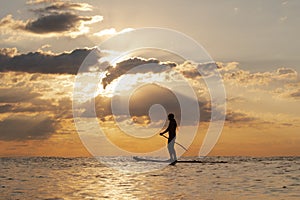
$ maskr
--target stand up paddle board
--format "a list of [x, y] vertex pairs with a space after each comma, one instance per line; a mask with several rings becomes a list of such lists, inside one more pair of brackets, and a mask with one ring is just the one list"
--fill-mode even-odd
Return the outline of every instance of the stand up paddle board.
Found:
[[179, 160], [172, 162], [171, 163], [170, 162], [170, 160], [161, 160], [157, 159], [143, 158], [134, 156], [133, 159], [137, 161], [146, 162], [151, 162], [166, 163], [170, 163], [170, 166], [171, 165], [175, 165], [177, 163], [213, 163], [211, 164], [218, 163], [227, 163], [227, 161], [212, 161], [196, 160]]

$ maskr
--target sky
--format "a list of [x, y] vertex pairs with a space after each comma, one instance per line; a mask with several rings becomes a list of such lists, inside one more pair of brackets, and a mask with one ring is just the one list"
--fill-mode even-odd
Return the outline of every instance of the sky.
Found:
[[[251, 1], [237, 0], [216, 1], [196, 0], [185, 1], [181, 0], [149, 1], [124, 0], [74, 1], [48, 0], [18, 0], [6, 2], [0, 9], [0, 156], [61, 156], [66, 157], [89, 156], [94, 147], [106, 155], [118, 153], [102, 142], [106, 139], [95, 137], [98, 130], [93, 123], [94, 117], [108, 139], [117, 146], [129, 152], [143, 153], [164, 147], [166, 141], [156, 135], [165, 125], [166, 112], [174, 112], [181, 125], [177, 140], [182, 144], [190, 146], [189, 150], [185, 155], [197, 156], [211, 120], [212, 105], [210, 91], [204, 80], [206, 76], [194, 70], [198, 67], [205, 70], [210, 69], [210, 63], [196, 64], [172, 53], [150, 49], [137, 51], [123, 56], [124, 52], [97, 50], [97, 46], [119, 34], [131, 34], [142, 27], [158, 27], [170, 29], [183, 33], [203, 46], [215, 63], [216, 69], [222, 80], [226, 94], [226, 105], [225, 122], [220, 138], [209, 155], [218, 156], [300, 156], [300, 93], [299, 62], [300, 43], [299, 36], [300, 2], [296, 0], [255, 0]], [[82, 121], [78, 122], [73, 116], [74, 92], [78, 80], [81, 80], [79, 97], [86, 97], [78, 103], [78, 112]], [[184, 112], [191, 113], [195, 112], [195, 107], [188, 107], [183, 111], [178, 109], [180, 100], [191, 105], [198, 104], [200, 118], [196, 123], [192, 117], [184, 117]], [[129, 113], [119, 103], [115, 109], [111, 108], [112, 102], [122, 101], [128, 101]], [[172, 84], [175, 89], [170, 91], [163, 88], [157, 83]], [[197, 98], [193, 99], [186, 89], [186, 83], [193, 89]], [[91, 147], [87, 150], [84, 145], [87, 134], [90, 138]], [[88, 71], [78, 73], [83, 62], [88, 66]], [[120, 57], [116, 62], [107, 62], [116, 54]], [[77, 130], [75, 124], [80, 122], [84, 124]], [[126, 42], [122, 41], [117, 44], [126, 48]], [[157, 36], [157, 44], [165, 42]], [[159, 107], [151, 106], [158, 103], [166, 109]], [[102, 77], [94, 86], [91, 80], [98, 80]], [[196, 131], [196, 136], [192, 135], [192, 129]], [[132, 136], [140, 138], [133, 141]], [[140, 87], [144, 83], [152, 84]], [[97, 92], [92, 88], [97, 86]], [[183, 47], [188, 44], [180, 43]], [[123, 133], [129, 131], [131, 135]], [[107, 65], [105, 69], [101, 64]]]

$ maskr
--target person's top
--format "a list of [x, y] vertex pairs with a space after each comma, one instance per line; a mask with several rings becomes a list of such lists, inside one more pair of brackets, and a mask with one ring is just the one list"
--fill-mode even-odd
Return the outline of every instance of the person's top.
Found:
[[171, 140], [176, 136], [176, 132], [177, 124], [175, 119], [170, 119], [168, 127], [166, 131], [167, 132], [168, 130], [169, 136], [169, 140]]

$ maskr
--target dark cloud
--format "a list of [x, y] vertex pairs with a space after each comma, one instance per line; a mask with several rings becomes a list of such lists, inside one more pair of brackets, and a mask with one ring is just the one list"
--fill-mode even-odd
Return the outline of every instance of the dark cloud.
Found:
[[18, 116], [11, 116], [1, 121], [0, 122], [0, 140], [10, 141], [13, 140], [36, 140], [49, 138], [54, 132], [55, 130], [55, 125], [54, 121], [50, 118], [46, 116], [40, 115], [32, 116], [20, 115]]
[[[111, 106], [111, 98], [99, 95], [96, 98], [81, 104], [80, 107], [80, 108], [84, 109], [83, 113], [79, 114], [78, 112], [78, 116], [83, 117], [87, 117], [87, 118], [96, 116], [95, 115], [94, 113], [96, 110], [96, 115], [100, 120], [105, 121], [105, 117], [110, 116], [112, 115]], [[94, 107], [95, 109], [95, 110], [93, 109]]]
[[[88, 25], [93, 24], [102, 21], [104, 17], [97, 15], [93, 16], [79, 15], [76, 11], [92, 11], [92, 6], [86, 3], [80, 3], [47, 1], [44, 5], [44, 7], [29, 9], [38, 15], [36, 19], [20, 20], [14, 19], [12, 15], [8, 15], [0, 20], [0, 29], [4, 30], [3, 32], [9, 33], [13, 34], [16, 30], [20, 32], [20, 31], [24, 31], [24, 33], [32, 33], [37, 35], [41, 35], [52, 34], [49, 36], [65, 36], [76, 37], [80, 35], [85, 34], [90, 31]], [[86, 32], [81, 32], [83, 28]], [[35, 5], [35, 2], [31, 3]]]
[[24, 30], [34, 33], [40, 34], [51, 33], [60, 33], [70, 31], [78, 31], [82, 21], [91, 21], [93, 17], [89, 17], [79, 16], [75, 14], [71, 13], [54, 13], [56, 14], [52, 14], [45, 16], [43, 16], [35, 20], [29, 22], [25, 25]]
[[159, 104], [163, 106], [165, 109], [167, 114], [168, 113], [173, 112], [175, 115], [179, 117], [181, 113], [180, 109], [180, 105], [176, 96], [173, 92], [167, 89], [154, 84], [150, 84], [142, 87], [135, 91], [132, 95], [129, 102], [130, 106], [129, 108], [131, 112], [131, 115], [136, 116], [141, 116], [148, 115], [151, 106], [155, 104]]
[[[211, 117], [211, 112], [209, 103], [205, 100], [193, 99], [179, 93], [176, 95], [179, 95], [179, 98], [170, 90], [155, 84], [149, 84], [139, 88], [133, 93], [130, 99], [130, 112], [132, 116], [143, 116], [148, 115], [151, 105], [158, 104], [164, 107], [166, 113], [174, 113], [178, 120], [180, 119], [181, 115], [181, 109], [180, 104], [191, 105], [198, 104], [200, 113], [200, 121], [209, 121]], [[184, 111], [186, 113], [194, 113], [195, 108], [191, 106], [187, 106]], [[188, 119], [184, 119], [192, 124], [195, 123]], [[155, 118], [159, 118], [159, 116], [155, 116]], [[182, 101], [179, 103], [179, 99]]]
[[[146, 72], [159, 73], [165, 71], [169, 68], [173, 68], [187, 78], [192, 79], [203, 76], [204, 77], [208, 77], [216, 74], [217, 66], [215, 62], [209, 63], [204, 63], [198, 64], [192, 63], [188, 61], [178, 66], [176, 63], [168, 61], [169, 62], [161, 62], [156, 59], [144, 59], [138, 57], [132, 58], [120, 62], [115, 66], [108, 66], [106, 76], [102, 79], [102, 83], [104, 90], [107, 85], [111, 83], [112, 81], [125, 74], [136, 67], [147, 64], [155, 64], [160, 67], [155, 69], [151, 68], [151, 66], [143, 71], [140, 71], [140, 73], [148, 73]], [[132, 73], [137, 73], [136, 71]]]
[[[130, 97], [129, 106], [129, 110], [131, 117], [141, 117], [149, 115], [149, 111], [152, 105], [158, 104], [164, 107], [166, 113], [174, 113], [179, 123], [180, 122], [181, 114], [181, 110], [180, 106], [179, 101], [173, 92], [168, 89], [155, 84], [148, 84], [136, 90]], [[84, 117], [94, 117], [93, 111], [94, 112], [93, 108], [95, 107], [96, 115], [100, 120], [105, 121], [107, 119], [111, 120], [109, 117], [113, 114], [111, 108], [112, 98], [98, 95], [95, 99], [95, 101], [89, 101], [82, 105], [81, 108], [85, 108], [85, 112], [79, 116]], [[197, 103], [199, 107], [200, 113], [200, 121], [210, 121], [211, 117], [211, 110], [210, 105], [206, 100], [201, 101], [192, 99], [186, 96], [179, 94], [182, 101], [185, 105], [191, 105]], [[114, 96], [114, 103], [120, 102], [124, 102], [127, 97], [121, 96]], [[195, 108], [191, 106], [188, 106], [184, 112], [189, 113], [193, 113]], [[125, 115], [127, 114], [126, 110], [117, 110], [119, 116]], [[195, 122], [190, 119], [184, 119], [190, 125], [199, 122]], [[165, 119], [160, 118], [164, 116], [152, 116], [156, 119], [160, 119], [165, 120]]]
[[73, 119], [72, 104], [72, 102], [70, 98], [64, 97], [66, 98], [59, 99], [56, 106], [53, 106], [53, 111], [55, 115], [56, 119], [60, 120], [63, 119]]
[[29, 89], [19, 88], [11, 88], [9, 89], [0, 89], [0, 113], [10, 113], [19, 114], [30, 113], [34, 114], [39, 113], [49, 113], [53, 116], [59, 121], [63, 119], [73, 119], [72, 108], [72, 102], [70, 98], [66, 97], [61, 98], [57, 99], [42, 99], [43, 94], [33, 92]]
[[33, 114], [39, 113], [43, 113], [47, 112], [48, 113], [57, 114], [56, 117], [59, 121], [58, 115], [59, 117], [58, 113], [62, 112], [66, 112], [66, 110], [62, 110], [63, 107], [57, 106], [59, 105], [55, 105], [52, 103], [56, 101], [52, 99], [49, 100], [37, 98], [35, 98], [25, 103], [23, 102], [18, 102], [10, 104], [10, 109], [6, 111], [8, 112], [21, 114], [19, 113], [35, 113]]
[[47, 139], [58, 130], [61, 130], [61, 122], [73, 118], [72, 111], [72, 103], [70, 98], [48, 99], [40, 99], [44, 95], [41, 93], [31, 92], [31, 89], [18, 88], [0, 89], [0, 113], [2, 114], [2, 118], [5, 116], [10, 116], [0, 120], [0, 140], [26, 140]]
[[13, 107], [13, 105], [9, 104], [3, 104], [5, 105], [0, 105], [0, 113], [5, 113], [11, 111], [11, 110]]
[[145, 73], [150, 72], [157, 73], [163, 71], [168, 67], [174, 67], [177, 65], [176, 64], [171, 62], [161, 63], [158, 60], [154, 59], [144, 59], [136, 57], [137, 58], [131, 58], [120, 62], [115, 66], [110, 66], [106, 69], [107, 71], [106, 75], [102, 80], [102, 85], [105, 90], [106, 86], [119, 77], [124, 74], [125, 74], [132, 69], [138, 66], [144, 65], [147, 64], [155, 64], [161, 68], [156, 68], [154, 71], [154, 69], [150, 67], [146, 69], [148, 71], [140, 71], [140, 73]]
[[292, 92], [289, 96], [295, 98], [300, 98], [300, 90]]
[[12, 57], [5, 55], [0, 55], [0, 72], [11, 71], [17, 71], [33, 73], [49, 73], [70, 74], [76, 74], [79, 68], [86, 57], [86, 56], [92, 52], [93, 56], [89, 60], [88, 64], [92, 65], [97, 63], [97, 58], [99, 58], [97, 51], [92, 49], [77, 49], [69, 53], [63, 53], [56, 55], [49, 55], [38, 52], [16, 55]]
[[69, 10], [69, 11], [73, 10], [80, 11], [90, 11], [92, 10], [92, 6], [90, 4], [84, 3], [65, 2], [52, 2], [50, 5], [43, 8], [32, 9], [32, 11], [40, 14], [52, 12], [59, 12]]
[[10, 103], [27, 102], [35, 98], [40, 95], [37, 93], [31, 92], [31, 90], [27, 88], [28, 89], [20, 88], [0, 88], [0, 102], [3, 103]]

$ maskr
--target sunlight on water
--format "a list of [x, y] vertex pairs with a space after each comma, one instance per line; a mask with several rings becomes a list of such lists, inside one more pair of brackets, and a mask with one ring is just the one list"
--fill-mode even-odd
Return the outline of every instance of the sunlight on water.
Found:
[[[175, 166], [167, 166], [163, 169], [146, 173], [121, 173], [105, 166], [93, 158], [1, 158], [0, 179], [0, 199], [113, 199], [230, 199], [299, 199], [300, 181], [300, 158], [293, 157], [268, 158], [218, 157], [210, 158], [203, 158], [203, 163], [179, 163]], [[116, 162], [133, 162], [131, 158], [126, 158], [127, 160], [116, 157]], [[196, 159], [194, 158], [184, 158], [187, 159]]]

